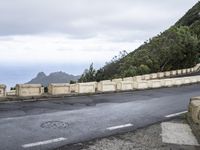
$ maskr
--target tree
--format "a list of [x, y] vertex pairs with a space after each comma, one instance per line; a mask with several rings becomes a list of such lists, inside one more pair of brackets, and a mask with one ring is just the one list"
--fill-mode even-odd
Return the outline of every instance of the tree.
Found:
[[92, 63], [89, 68], [90, 69], [85, 69], [84, 73], [82, 74], [80, 80], [79, 78], [79, 82], [87, 82], [96, 81], [96, 71], [93, 66], [93, 63]]

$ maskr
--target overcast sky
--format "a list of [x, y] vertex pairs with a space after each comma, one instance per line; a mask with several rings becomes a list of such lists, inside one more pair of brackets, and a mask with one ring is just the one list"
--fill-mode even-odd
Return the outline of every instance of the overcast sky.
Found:
[[[87, 66], [92, 62], [98, 66], [102, 66], [105, 62], [110, 60], [114, 56], [118, 54], [120, 50], [132, 51], [145, 41], [163, 31], [172, 25], [192, 7], [198, 0], [113, 0], [0, 0], [0, 64], [6, 66], [29, 66], [46, 64], [47, 67], [50, 64], [65, 64], [73, 66]], [[80, 74], [85, 68], [74, 67], [67, 70], [63, 70], [72, 73]]]

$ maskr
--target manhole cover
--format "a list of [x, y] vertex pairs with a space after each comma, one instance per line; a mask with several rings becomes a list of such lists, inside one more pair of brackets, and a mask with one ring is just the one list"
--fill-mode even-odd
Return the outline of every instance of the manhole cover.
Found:
[[41, 124], [42, 129], [43, 128], [58, 129], [64, 129], [68, 127], [70, 125], [68, 123], [60, 121], [47, 121], [49, 122], [45, 122]]

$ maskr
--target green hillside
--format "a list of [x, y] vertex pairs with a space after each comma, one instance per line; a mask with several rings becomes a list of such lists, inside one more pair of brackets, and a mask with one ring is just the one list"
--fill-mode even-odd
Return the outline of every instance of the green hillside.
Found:
[[188, 11], [177, 23], [162, 33], [154, 37], [146, 42], [134, 51], [118, 59], [113, 60], [105, 65], [105, 66], [96, 71], [95, 71], [91, 65], [90, 69], [85, 71], [80, 80], [81, 81], [88, 81], [110, 79], [118, 77], [123, 77], [132, 76], [150, 73], [162, 71], [166, 71], [176, 69], [191, 67], [199, 62], [200, 46], [200, 1], [195, 6]]

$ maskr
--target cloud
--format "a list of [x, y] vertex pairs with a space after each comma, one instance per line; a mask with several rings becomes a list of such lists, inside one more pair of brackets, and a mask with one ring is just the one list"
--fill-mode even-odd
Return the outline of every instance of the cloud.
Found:
[[153, 0], [149, 1], [145, 0], [79, 0], [72, 1], [68, 0], [5, 0], [0, 0], [0, 63], [19, 63], [23, 64], [40, 63], [71, 63], [75, 64], [92, 62], [97, 63], [104, 64], [105, 61], [109, 61], [113, 56], [118, 54], [120, 50], [126, 49], [128, 52], [132, 51], [145, 41], [174, 24], [182, 15], [198, 1], [196, 0], [167, 0], [169, 1]]
[[111, 30], [113, 31], [120, 30], [155, 30], [164, 26], [169, 22], [174, 22], [179, 17], [194, 4], [197, 0], [175, 0], [169, 0], [166, 2], [158, 0], [153, 0], [149, 1], [145, 0], [108, 0], [110, 1], [102, 0], [77, 0], [73, 1], [69, 0], [22, 0], [0, 0], [0, 35], [38, 34], [51, 32], [56, 33], [65, 33], [69, 35], [74, 38], [90, 38], [96, 36], [100, 33]]

